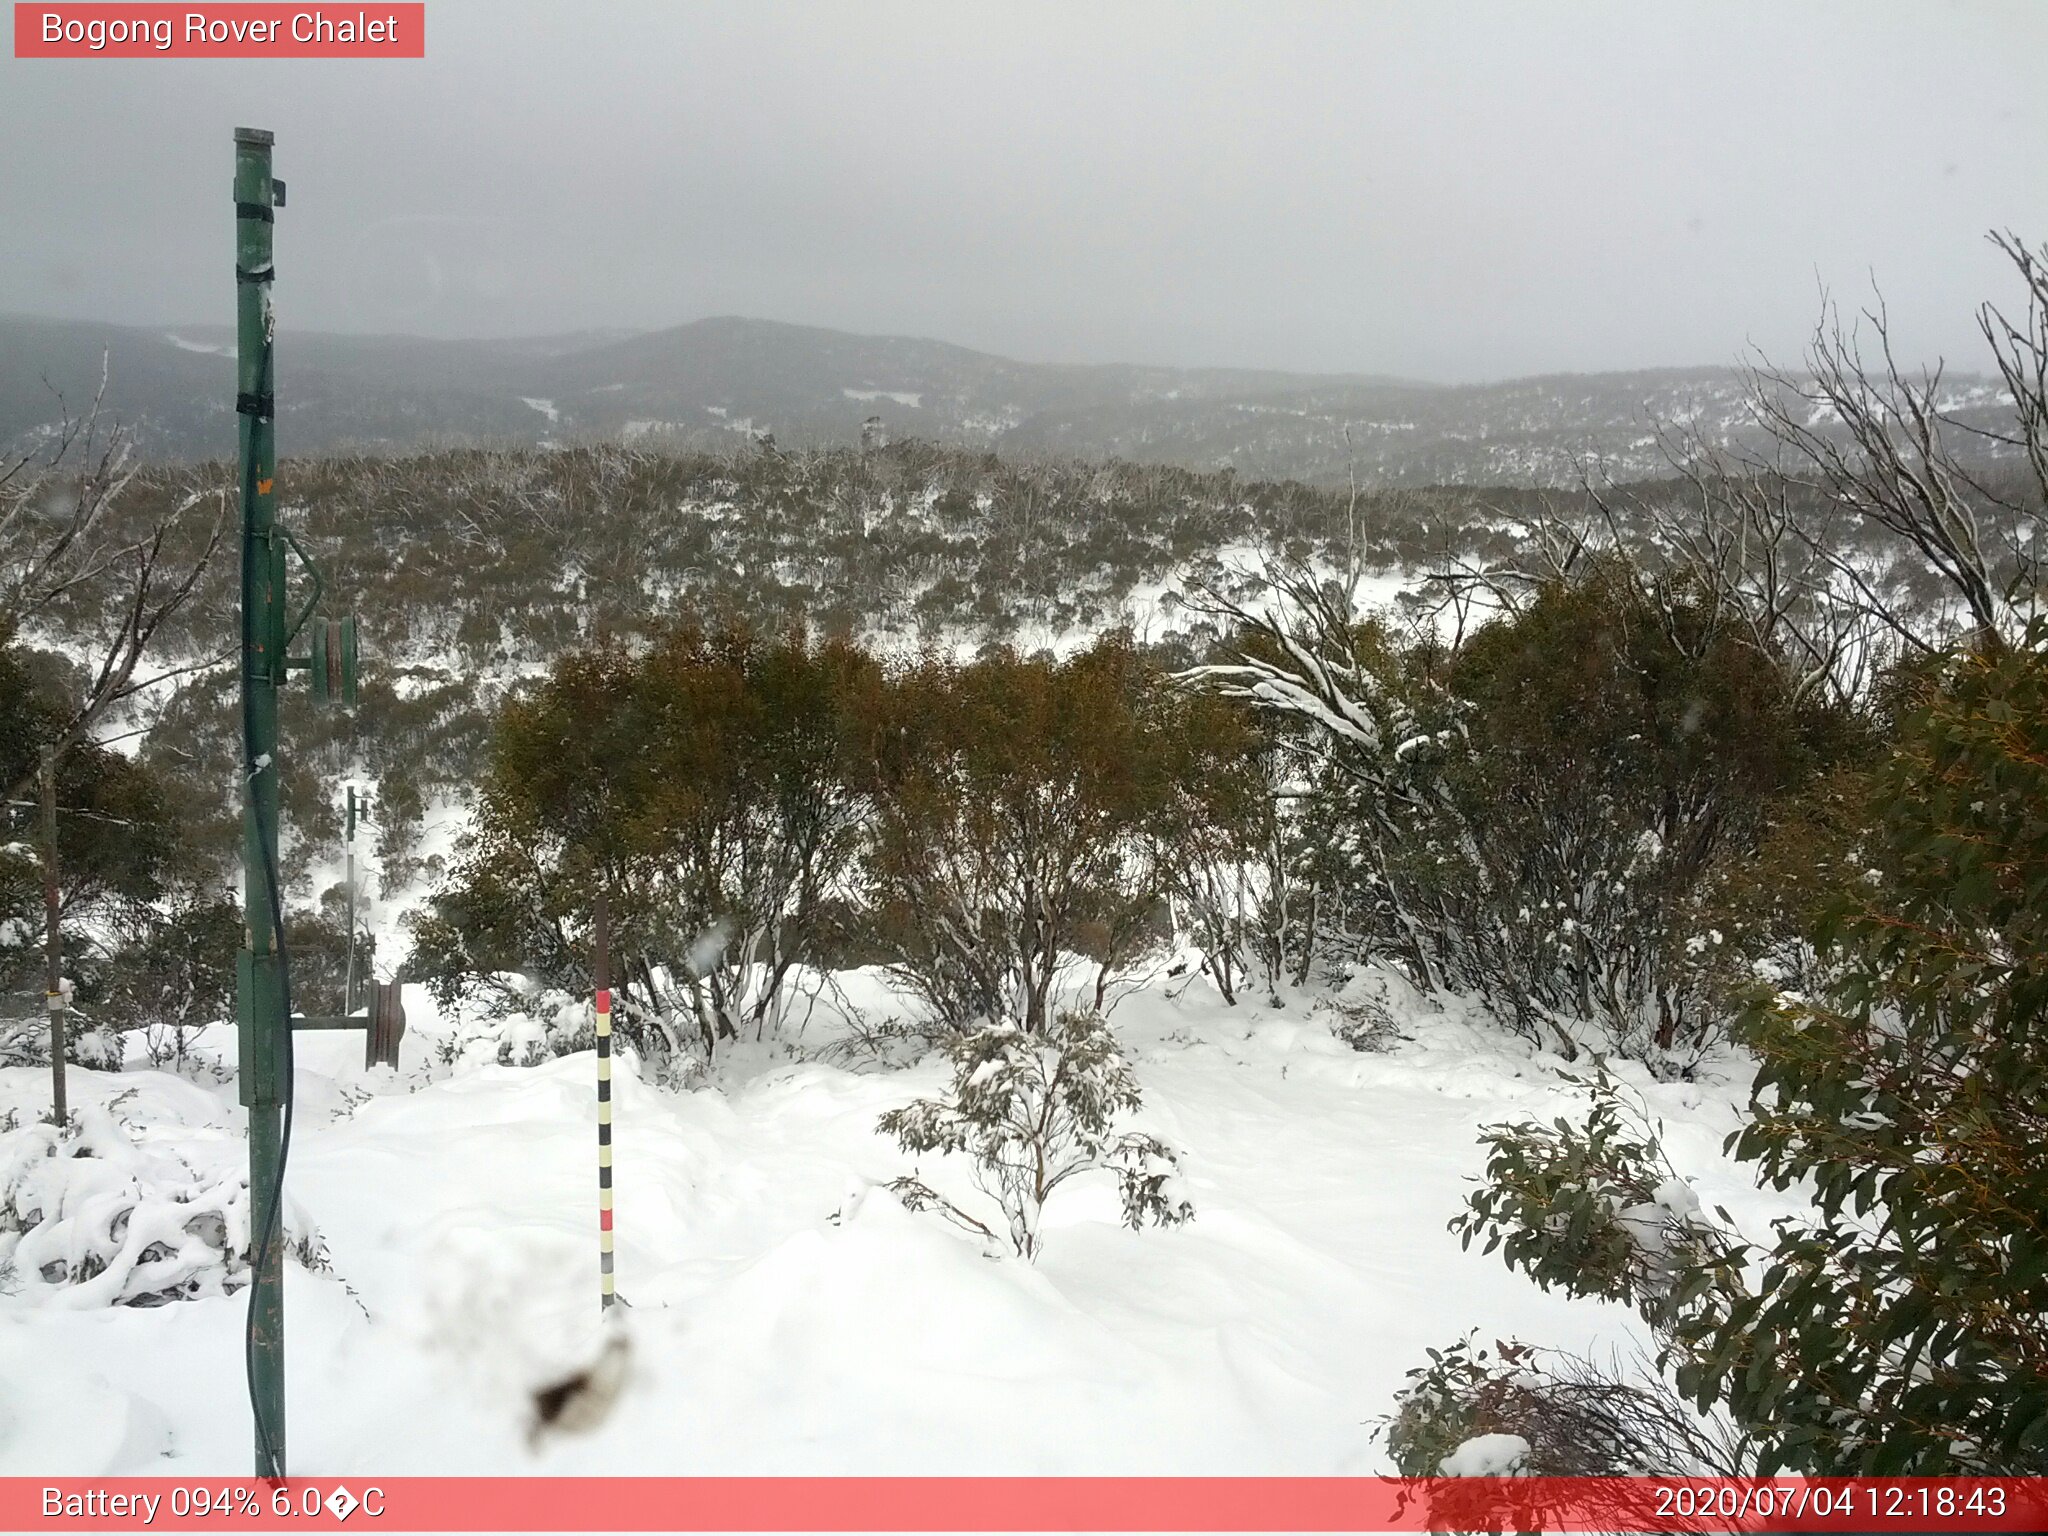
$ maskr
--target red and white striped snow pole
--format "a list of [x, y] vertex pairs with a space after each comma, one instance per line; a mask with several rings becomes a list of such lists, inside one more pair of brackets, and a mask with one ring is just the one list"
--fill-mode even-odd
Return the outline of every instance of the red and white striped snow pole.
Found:
[[598, 1174], [601, 1284], [602, 1308], [611, 1309], [615, 1300], [614, 1258], [611, 1059], [611, 1002], [609, 974], [607, 903], [601, 891], [595, 901], [594, 973], [597, 1088]]

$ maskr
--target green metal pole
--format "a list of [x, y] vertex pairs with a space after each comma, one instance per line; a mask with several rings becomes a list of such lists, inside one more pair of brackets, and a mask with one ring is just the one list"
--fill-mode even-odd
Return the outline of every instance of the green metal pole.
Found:
[[53, 1121], [60, 1129], [68, 1123], [65, 1012], [61, 975], [61, 900], [56, 798], [59, 757], [54, 745], [42, 749], [40, 769], [45, 917], [46, 1006], [49, 1030], [53, 1085]]
[[357, 938], [355, 840], [357, 804], [355, 788], [351, 780], [346, 787], [346, 874], [348, 931], [343, 1014], [352, 1014], [355, 1009], [354, 976]]
[[273, 232], [272, 132], [239, 127], [234, 133], [238, 320], [238, 402], [242, 519], [243, 806], [245, 943], [237, 973], [242, 1102], [249, 1112], [252, 1277], [248, 1345], [257, 1476], [281, 1479], [286, 1470], [280, 1197], [283, 1113], [290, 1094], [285, 981], [274, 914], [282, 905], [274, 888], [278, 829], [277, 694], [285, 676], [284, 546], [276, 534], [271, 291]]

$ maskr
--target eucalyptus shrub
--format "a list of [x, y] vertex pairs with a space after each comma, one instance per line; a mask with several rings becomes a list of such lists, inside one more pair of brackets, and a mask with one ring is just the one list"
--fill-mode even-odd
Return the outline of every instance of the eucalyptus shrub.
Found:
[[2022, 646], [1960, 656], [1925, 704], [1904, 718], [1901, 746], [1873, 781], [1868, 875], [1840, 897], [1815, 935], [1829, 981], [1816, 995], [1763, 991], [1741, 1016], [1738, 1034], [1759, 1058], [1748, 1123], [1728, 1144], [1770, 1186], [1809, 1193], [1811, 1211], [1779, 1221], [1769, 1250], [1754, 1252], [1672, 1189], [1653, 1128], [1629, 1118], [1610, 1083], [1595, 1081], [1589, 1121], [1490, 1127], [1487, 1177], [1453, 1227], [1546, 1285], [1632, 1303], [1656, 1330], [1674, 1383], [1702, 1407], [1718, 1403], [1756, 1440], [1762, 1472], [2035, 1475], [2048, 1469], [2048, 889], [2048, 633], [2037, 627]]
[[1475, 1331], [1441, 1349], [1427, 1349], [1429, 1364], [1409, 1370], [1395, 1410], [1377, 1423], [1398, 1472], [1404, 1477], [1437, 1477], [1461, 1446], [1478, 1437], [1512, 1434], [1530, 1447], [1521, 1471], [1536, 1477], [1619, 1477], [1687, 1475], [1738, 1475], [1745, 1464], [1741, 1442], [1726, 1426], [1702, 1419], [1664, 1382], [1648, 1372], [1625, 1377], [1621, 1367], [1507, 1340], [1481, 1346]]
[[[1132, 1228], [1182, 1225], [1195, 1214], [1180, 1182], [1178, 1152], [1154, 1134], [1117, 1130], [1116, 1121], [1142, 1104], [1136, 1077], [1100, 1014], [1068, 1012], [1036, 1034], [1007, 1021], [954, 1036], [947, 1047], [954, 1075], [944, 1098], [916, 1100], [881, 1117], [878, 1128], [910, 1152], [962, 1153], [972, 1159], [974, 1184], [999, 1205], [1013, 1250], [1030, 1262], [1043, 1248], [1042, 1212], [1053, 1192], [1084, 1172], [1107, 1171], [1116, 1178], [1125, 1223]], [[904, 1176], [890, 1186], [911, 1209], [936, 1209], [959, 1225], [992, 1239], [995, 1230], [912, 1176]]]
[[[1742, 1021], [1742, 1035], [1760, 1057], [1752, 1120], [1731, 1145], [1775, 1187], [1811, 1187], [1820, 1219], [1783, 1228], [1753, 1309], [1707, 1339], [1697, 1389], [1728, 1398], [1739, 1413], [1773, 1412], [1807, 1460], [1875, 1472], [2048, 1473], [2048, 905], [2048, 630], [2038, 624], [2021, 647], [1959, 657], [1941, 691], [1908, 720], [1903, 743], [1876, 783], [1874, 881], [1837, 904], [1817, 936], [1844, 969], [1825, 996], [1760, 996]], [[1773, 1392], [1770, 1369], [1742, 1361], [1778, 1361], [1792, 1385]]]
[[416, 931], [411, 974], [433, 986], [444, 1003], [474, 995], [497, 1007], [521, 1008], [527, 994], [505, 980], [513, 972], [570, 992], [586, 990], [595, 895], [606, 893], [619, 1028], [630, 1044], [661, 1060], [687, 1052], [708, 1060], [723, 1042], [766, 1031], [789, 1005], [796, 968], [821, 961], [833, 905], [857, 851], [854, 792], [847, 786], [841, 736], [851, 694], [872, 683], [874, 664], [851, 645], [796, 632], [765, 634], [736, 622], [670, 629], [636, 651], [614, 644], [565, 655], [539, 684], [514, 696], [501, 712], [472, 831]]
[[1541, 584], [1518, 607], [1449, 648], [1429, 642], [1398, 645], [1379, 623], [1354, 621], [1347, 598], [1305, 578], [1275, 577], [1278, 616], [1225, 606], [1242, 628], [1218, 659], [1186, 675], [1250, 708], [1276, 740], [1290, 744], [1308, 768], [1298, 816], [1328, 952], [1392, 961], [1422, 990], [1476, 994], [1521, 1032], [1576, 1059], [1583, 1025], [1594, 1025], [1612, 1048], [1679, 1074], [1720, 1041], [1728, 1014], [1721, 918], [1707, 903], [1728, 871], [1748, 864], [1781, 806], [1851, 744], [1838, 713], [1795, 698], [1785, 658], [1735, 627], [1704, 593], [1648, 582], [1617, 559]]

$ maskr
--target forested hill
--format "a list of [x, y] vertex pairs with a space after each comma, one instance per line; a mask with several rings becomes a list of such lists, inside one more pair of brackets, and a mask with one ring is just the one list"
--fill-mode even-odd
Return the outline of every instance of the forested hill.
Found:
[[[1567, 494], [1520, 489], [1367, 490], [1353, 503], [1346, 491], [1157, 466], [1012, 459], [913, 441], [871, 451], [732, 446], [717, 454], [607, 444], [550, 451], [447, 450], [405, 457], [284, 458], [278, 475], [285, 515], [328, 574], [329, 603], [361, 612], [373, 650], [386, 665], [496, 667], [541, 663], [594, 627], [623, 635], [682, 612], [730, 611], [768, 625], [800, 619], [826, 632], [859, 635], [889, 647], [1055, 644], [1125, 622], [1168, 629], [1174, 591], [1196, 579], [1277, 556], [1328, 561], [1355, 532], [1361, 561], [1375, 568], [1419, 568], [1467, 551], [1500, 555], [1514, 548], [1517, 517]], [[226, 465], [152, 467], [125, 491], [119, 513], [140, 528], [189, 501], [188, 522], [234, 500]], [[203, 649], [207, 633], [232, 627], [234, 567], [219, 560], [169, 643]]]
[[[280, 445], [286, 453], [407, 453], [434, 446], [541, 446], [600, 440], [715, 451], [769, 432], [782, 447], [856, 444], [873, 417], [884, 434], [1023, 456], [1110, 458], [1340, 486], [1354, 473], [1369, 484], [1571, 485], [1584, 461], [1624, 479], [1669, 473], [1652, 424], [1684, 421], [1713, 442], [1746, 442], [1750, 434], [1742, 378], [1726, 367], [1560, 376], [1451, 387], [1382, 377], [1115, 365], [1084, 367], [1023, 363], [931, 340], [870, 336], [749, 319], [719, 318], [642, 334], [590, 333], [524, 340], [464, 341], [287, 333], [279, 346]], [[227, 327], [135, 328], [0, 315], [0, 445], [32, 441], [91, 398], [107, 361], [107, 403], [151, 459], [170, 461], [226, 457], [233, 449], [233, 331]], [[1947, 401], [1965, 415], [1994, 412], [1998, 394], [1987, 381], [1957, 376]]]
[[[332, 831], [322, 777], [352, 769], [384, 784], [388, 828], [403, 842], [405, 815], [473, 778], [504, 691], [599, 634], [627, 638], [670, 620], [737, 616], [770, 628], [797, 621], [901, 654], [932, 646], [960, 655], [997, 642], [1066, 648], [1123, 623], [1153, 642], [1198, 639], [1203, 626], [1182, 604], [1194, 584], [1236, 585], [1275, 556], [1319, 563], [1338, 558], [1355, 522], [1361, 561], [1383, 572], [1429, 569], [1464, 553], [1501, 556], [1515, 548], [1517, 520], [1553, 494], [1524, 490], [1367, 491], [1353, 509], [1348, 492], [1160, 467], [1006, 459], [910, 441], [875, 451], [735, 447], [716, 455], [608, 445], [548, 452], [452, 450], [406, 457], [287, 458], [279, 466], [285, 516], [330, 583], [322, 611], [360, 615], [365, 663], [360, 708], [322, 714], [288, 690], [287, 731], [307, 748], [287, 769], [284, 793], [302, 854]], [[228, 815], [233, 771], [233, 668], [219, 667], [159, 693], [162, 710], [140, 751], [204, 793], [182, 812], [190, 823]], [[116, 515], [138, 533], [182, 505], [187, 539], [234, 504], [225, 464], [150, 468], [124, 490]], [[236, 631], [232, 541], [160, 642], [170, 658], [216, 654]], [[89, 647], [91, 614], [49, 613], [73, 647]]]
[[[607, 444], [550, 451], [447, 450], [408, 457], [286, 458], [279, 470], [285, 516], [330, 583], [322, 611], [360, 615], [365, 663], [360, 708], [321, 714], [288, 690], [287, 732], [305, 746], [285, 772], [286, 803], [301, 857], [333, 835], [330, 780], [347, 771], [379, 780], [395, 849], [435, 794], [471, 784], [489, 739], [491, 713], [509, 688], [598, 636], [628, 638], [672, 621], [739, 617], [769, 629], [796, 622], [900, 655], [931, 648], [963, 656], [993, 643], [1066, 650], [1121, 624], [1191, 660], [1218, 629], [1187, 601], [1205, 588], [1244, 594], [1263, 572], [1294, 563], [1334, 570], [1352, 549], [1369, 578], [1362, 599], [1386, 602], [1430, 572], [1518, 558], [1544, 515], [1584, 510], [1582, 494], [1511, 487], [1342, 490], [1153, 466], [1013, 459], [910, 441], [879, 449], [787, 450], [755, 443], [711, 455]], [[221, 818], [219, 847], [232, 848], [233, 671], [220, 666], [155, 695], [162, 710], [140, 751], [196, 796], [181, 813], [190, 825]], [[229, 468], [220, 463], [147, 469], [124, 489], [115, 516], [137, 536], [181, 506], [185, 539], [234, 509]], [[167, 658], [216, 655], [236, 632], [233, 541], [161, 636]], [[91, 613], [47, 612], [73, 648], [90, 646]]]

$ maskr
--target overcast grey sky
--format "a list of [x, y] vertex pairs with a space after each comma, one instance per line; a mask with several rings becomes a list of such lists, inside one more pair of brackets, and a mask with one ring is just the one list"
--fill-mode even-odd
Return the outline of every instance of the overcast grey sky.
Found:
[[0, 309], [151, 324], [231, 319], [230, 128], [271, 126], [292, 202], [278, 229], [281, 315], [308, 328], [463, 336], [668, 325], [719, 313], [933, 337], [1034, 360], [1232, 364], [1472, 380], [1548, 371], [1731, 362], [1751, 343], [1789, 359], [1816, 314], [1820, 281], [1860, 301], [1875, 274], [1910, 349], [1976, 367], [1975, 303], [2010, 291], [1982, 235], [1995, 224], [2048, 240], [2048, 4], [2037, 0], [1690, 0], [1489, 4], [1179, 0], [1174, 3], [554, 3], [430, 0], [425, 61], [0, 61]]

